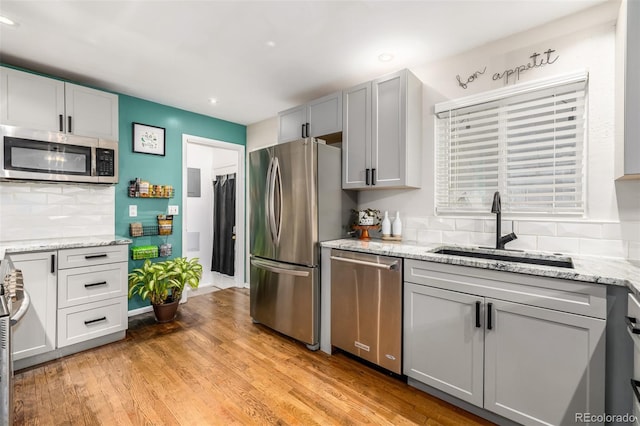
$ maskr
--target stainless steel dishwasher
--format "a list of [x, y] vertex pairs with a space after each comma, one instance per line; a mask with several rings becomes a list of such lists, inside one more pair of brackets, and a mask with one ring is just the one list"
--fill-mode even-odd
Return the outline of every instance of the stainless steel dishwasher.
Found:
[[401, 374], [402, 344], [402, 259], [338, 250], [333, 249], [331, 255], [331, 346], [341, 349], [398, 374]]

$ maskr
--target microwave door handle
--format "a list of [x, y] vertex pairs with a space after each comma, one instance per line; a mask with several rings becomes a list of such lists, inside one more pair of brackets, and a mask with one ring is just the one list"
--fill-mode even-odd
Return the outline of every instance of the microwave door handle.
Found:
[[91, 147], [91, 176], [97, 176], [97, 154], [96, 147]]

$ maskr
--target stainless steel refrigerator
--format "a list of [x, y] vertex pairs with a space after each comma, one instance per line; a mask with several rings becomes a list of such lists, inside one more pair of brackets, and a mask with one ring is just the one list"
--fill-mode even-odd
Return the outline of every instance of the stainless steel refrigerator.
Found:
[[327, 145], [313, 138], [307, 138], [254, 151], [249, 154], [250, 192], [250, 313], [253, 320], [305, 343], [313, 351], [319, 348], [320, 251], [319, 242], [339, 238], [345, 235], [351, 208], [355, 207], [355, 195], [341, 189], [341, 151], [338, 147]]

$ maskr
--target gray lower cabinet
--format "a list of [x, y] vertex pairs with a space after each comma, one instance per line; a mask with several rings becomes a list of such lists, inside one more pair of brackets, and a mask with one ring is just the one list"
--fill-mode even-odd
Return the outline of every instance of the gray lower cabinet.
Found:
[[486, 298], [485, 306], [491, 306], [492, 312], [493, 330], [485, 330], [484, 393], [484, 408], [520, 423], [533, 425], [552, 424], [561, 425], [584, 424], [576, 419], [576, 413], [604, 413], [604, 343], [605, 320]]
[[475, 312], [477, 303], [482, 303], [483, 298], [471, 295], [405, 282], [404, 291], [404, 374], [475, 405], [483, 406], [483, 378], [484, 328], [475, 326]]
[[[525, 425], [561, 425], [584, 424], [576, 419], [576, 413], [604, 413], [605, 327], [606, 288], [602, 286], [573, 285], [561, 280], [519, 276], [514, 274], [409, 260], [405, 262], [404, 313], [404, 375], [488, 411]], [[567, 313], [554, 308], [566, 304]], [[586, 308], [587, 315], [575, 313]]]
[[119, 246], [106, 246], [63, 250], [59, 251], [58, 267], [57, 322], [57, 347], [61, 348], [126, 330], [128, 326], [127, 279], [128, 266], [126, 245]]
[[22, 270], [25, 288], [31, 297], [31, 305], [24, 317], [13, 328], [13, 356], [17, 370], [95, 346], [124, 338], [128, 323], [127, 282], [128, 260], [128, 245], [110, 245], [42, 252], [9, 254], [15, 267]]
[[31, 304], [21, 321], [12, 327], [12, 343], [13, 357], [15, 361], [49, 352], [55, 348], [56, 340], [56, 272], [55, 264], [57, 251], [47, 251], [43, 252], [14, 254], [10, 256], [15, 268], [22, 270], [25, 290], [29, 293]]

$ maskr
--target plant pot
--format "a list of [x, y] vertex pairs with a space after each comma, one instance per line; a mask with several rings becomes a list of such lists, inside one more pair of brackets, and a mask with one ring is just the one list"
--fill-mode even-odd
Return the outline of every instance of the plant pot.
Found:
[[162, 304], [153, 305], [154, 314], [158, 323], [164, 323], [172, 321], [176, 315], [179, 303], [179, 300], [171, 302]]

